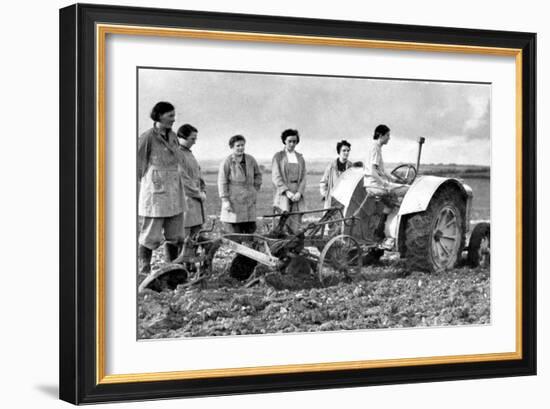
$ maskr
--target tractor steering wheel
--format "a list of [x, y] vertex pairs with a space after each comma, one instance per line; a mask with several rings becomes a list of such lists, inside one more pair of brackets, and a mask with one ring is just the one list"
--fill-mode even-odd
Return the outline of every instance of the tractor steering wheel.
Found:
[[394, 177], [395, 177], [398, 182], [409, 185], [414, 181], [417, 175], [417, 170], [413, 165], [409, 164], [403, 164], [394, 168], [390, 173]]

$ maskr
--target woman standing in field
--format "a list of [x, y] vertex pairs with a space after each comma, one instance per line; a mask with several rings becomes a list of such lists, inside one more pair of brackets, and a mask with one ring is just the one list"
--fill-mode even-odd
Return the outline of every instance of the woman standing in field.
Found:
[[262, 181], [262, 176], [258, 165], [255, 159], [250, 155], [244, 153], [245, 149], [246, 139], [241, 135], [236, 135], [229, 138], [229, 143], [232, 153], [221, 163], [218, 174], [218, 185], [219, 195], [222, 201], [221, 215], [220, 219], [225, 225], [226, 230], [230, 233], [254, 233], [256, 229], [256, 199], [257, 193], [260, 189]]
[[185, 216], [185, 237], [193, 236], [199, 232], [205, 220], [204, 208], [204, 204], [206, 200], [205, 186], [201, 176], [201, 169], [199, 164], [191, 150], [197, 141], [197, 129], [189, 124], [185, 124], [178, 129], [177, 135], [182, 156], [182, 173], [186, 198], [187, 210]]
[[141, 216], [138, 253], [139, 274], [149, 275], [152, 251], [164, 241], [172, 254], [184, 240], [184, 212], [186, 208], [185, 192], [180, 172], [181, 155], [178, 145], [177, 136], [171, 129], [175, 119], [175, 108], [170, 102], [158, 102], [153, 108], [150, 115], [154, 126], [139, 137], [138, 144], [137, 158], [139, 189], [138, 215]]
[[[298, 130], [288, 129], [281, 133], [281, 139], [285, 147], [282, 151], [277, 152], [274, 156], [272, 162], [272, 180], [274, 187], [274, 204], [275, 211], [282, 211], [294, 212], [305, 211], [305, 199], [304, 195], [306, 187], [306, 164], [302, 155], [294, 150], [300, 139]], [[300, 228], [301, 220], [301, 215], [293, 215], [287, 219], [287, 226], [292, 232], [296, 232]]]
[[321, 197], [324, 202], [324, 208], [327, 209], [332, 206], [332, 199], [331, 194], [341, 174], [352, 166], [352, 162], [348, 160], [351, 148], [351, 144], [345, 140], [343, 140], [337, 143], [336, 148], [338, 156], [335, 160], [328, 164], [322, 177], [320, 183], [320, 191]]

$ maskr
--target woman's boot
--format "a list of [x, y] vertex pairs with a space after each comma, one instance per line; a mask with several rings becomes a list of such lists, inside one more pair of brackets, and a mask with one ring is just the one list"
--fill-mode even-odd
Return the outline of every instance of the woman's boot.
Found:
[[139, 274], [145, 276], [149, 275], [151, 270], [151, 266], [152, 250], [144, 246], [139, 245], [138, 250], [138, 264]]
[[170, 263], [178, 257], [179, 253], [179, 246], [176, 244], [171, 243], [166, 241], [164, 251], [164, 260], [166, 263]]

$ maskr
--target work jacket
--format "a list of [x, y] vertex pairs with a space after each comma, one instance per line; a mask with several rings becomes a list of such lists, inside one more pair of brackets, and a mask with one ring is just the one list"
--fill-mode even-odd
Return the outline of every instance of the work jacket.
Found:
[[[282, 211], [289, 211], [291, 206], [293, 211], [305, 211], [306, 204], [305, 200], [306, 178], [306, 168], [305, 161], [302, 154], [295, 152], [298, 162], [298, 180], [294, 181], [289, 180], [288, 165], [289, 165], [286, 152], [287, 151], [283, 150], [276, 153], [273, 158], [272, 163], [272, 180], [274, 188], [274, 197], [273, 206]], [[286, 195], [287, 190], [294, 192], [300, 192], [301, 196], [300, 200], [291, 204]]]
[[181, 145], [180, 148], [182, 159], [181, 167], [184, 184], [184, 193], [185, 193], [187, 209], [185, 215], [185, 227], [191, 227], [203, 224], [205, 219], [204, 210], [204, 205], [201, 199], [200, 193], [204, 190], [204, 183], [201, 178], [201, 170], [199, 165], [191, 150]]
[[[324, 208], [330, 208], [332, 200], [331, 199], [331, 194], [340, 176], [343, 172], [339, 172], [337, 162], [340, 159], [336, 159], [329, 164], [326, 168], [320, 182], [320, 192], [321, 196], [324, 200]], [[345, 167], [346, 170], [350, 168], [353, 164], [348, 160], [346, 160]]]
[[218, 188], [220, 198], [229, 200], [232, 206], [233, 211], [229, 211], [222, 206], [220, 221], [224, 222], [233, 223], [249, 222], [256, 221], [256, 203], [257, 193], [260, 189], [262, 181], [262, 175], [256, 160], [250, 155], [244, 153], [246, 173], [233, 154], [231, 154], [220, 165], [218, 176]]
[[172, 217], [186, 210], [185, 195], [181, 173], [181, 155], [178, 145], [176, 134], [170, 130], [168, 134], [168, 140], [164, 139], [157, 127], [153, 127], [139, 136], [137, 158], [138, 178], [140, 182], [139, 191], [138, 214], [147, 217]]

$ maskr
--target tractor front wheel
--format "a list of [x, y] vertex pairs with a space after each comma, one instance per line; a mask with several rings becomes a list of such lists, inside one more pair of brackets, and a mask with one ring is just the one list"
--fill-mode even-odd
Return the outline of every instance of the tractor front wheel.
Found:
[[423, 271], [438, 272], [454, 267], [458, 262], [464, 242], [464, 225], [465, 203], [459, 192], [454, 189], [444, 189], [434, 195], [426, 211], [415, 214], [409, 217], [406, 223], [406, 253], [412, 267]]

